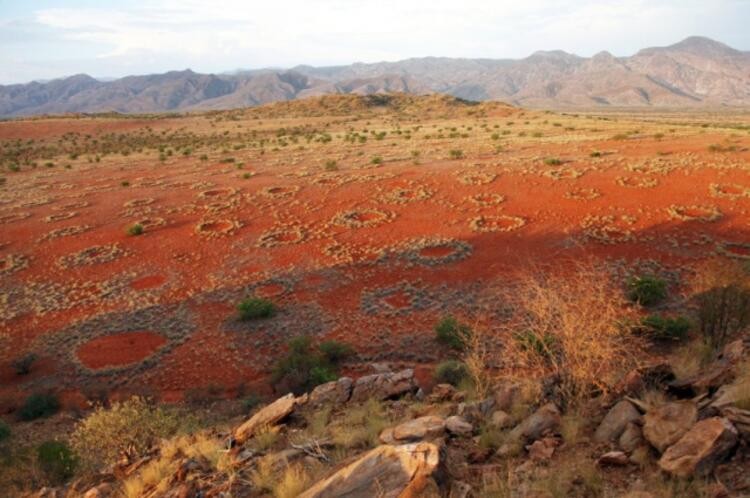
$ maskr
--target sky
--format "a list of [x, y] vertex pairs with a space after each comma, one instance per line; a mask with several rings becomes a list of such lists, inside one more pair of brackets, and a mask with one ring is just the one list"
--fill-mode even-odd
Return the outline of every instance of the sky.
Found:
[[364, 0], [153, 0], [99, 1], [0, 0], [0, 84], [45, 80], [82, 73], [101, 78], [109, 78], [187, 69], [205, 73], [269, 67], [286, 68], [301, 64], [320, 66], [397, 60], [426, 56], [506, 58], [523, 58], [538, 50], [559, 49], [587, 57], [605, 49], [618, 56], [632, 55], [643, 47], [669, 45], [692, 35], [707, 36], [742, 50], [750, 50], [750, 0]]

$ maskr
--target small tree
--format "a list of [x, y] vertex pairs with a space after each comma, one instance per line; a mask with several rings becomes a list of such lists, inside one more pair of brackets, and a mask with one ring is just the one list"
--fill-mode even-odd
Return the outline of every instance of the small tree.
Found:
[[19, 416], [21, 420], [28, 421], [56, 414], [60, 407], [59, 399], [53, 394], [36, 393], [38, 394], [33, 394], [28, 397], [19, 412]]
[[127, 234], [130, 236], [138, 236], [143, 234], [144, 233], [144, 229], [143, 225], [139, 223], [136, 223], [132, 225], [127, 229]]
[[643, 306], [653, 306], [662, 302], [667, 297], [667, 285], [665, 281], [655, 276], [646, 275], [632, 278], [628, 283], [628, 299]]
[[464, 350], [472, 334], [472, 329], [467, 325], [460, 322], [453, 316], [445, 316], [435, 327], [436, 337], [439, 342], [452, 348], [458, 350]]
[[246, 299], [237, 305], [237, 309], [241, 320], [246, 321], [256, 319], [272, 317], [277, 311], [275, 304], [269, 300], [261, 298], [252, 297]]
[[286, 355], [277, 361], [272, 372], [272, 383], [276, 386], [281, 385], [297, 394], [308, 391], [318, 385], [338, 379], [338, 368], [341, 362], [352, 353], [352, 349], [347, 345], [331, 341], [326, 341], [315, 348], [310, 336], [298, 336], [289, 341], [288, 345], [289, 349]]
[[469, 372], [466, 364], [460, 361], [454, 360], [448, 360], [440, 363], [436, 368], [434, 376], [436, 382], [450, 384], [454, 386], [459, 386], [464, 381], [469, 378]]

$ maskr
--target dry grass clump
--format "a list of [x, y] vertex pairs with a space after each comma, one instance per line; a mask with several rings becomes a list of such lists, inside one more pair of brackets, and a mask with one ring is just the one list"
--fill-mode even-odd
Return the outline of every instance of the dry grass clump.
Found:
[[371, 399], [361, 405], [349, 408], [342, 417], [329, 427], [333, 442], [336, 446], [348, 449], [355, 448], [368, 448], [378, 444], [378, 437], [382, 430], [392, 425], [391, 421], [383, 404]]
[[528, 275], [515, 292], [519, 304], [514, 317], [510, 322], [511, 333], [515, 340], [510, 342], [512, 356], [524, 374], [553, 375], [559, 383], [559, 392], [564, 400], [575, 403], [594, 393], [606, 393], [617, 380], [617, 375], [634, 363], [640, 348], [638, 339], [631, 334], [624, 323], [634, 317], [634, 311], [628, 304], [621, 290], [604, 269], [588, 264], [578, 264], [573, 274]]

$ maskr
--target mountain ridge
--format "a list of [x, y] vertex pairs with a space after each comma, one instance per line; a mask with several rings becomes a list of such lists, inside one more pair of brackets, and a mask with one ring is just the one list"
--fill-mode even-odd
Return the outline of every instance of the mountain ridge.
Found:
[[103, 82], [83, 73], [50, 81], [0, 86], [0, 116], [7, 117], [47, 114], [108, 112], [135, 113], [229, 109], [329, 94], [351, 94], [362, 95], [395, 92], [419, 94], [445, 93], [468, 100], [498, 100], [521, 106], [548, 108], [601, 107], [750, 106], [750, 54], [706, 37], [692, 36], [672, 45], [640, 49], [635, 55], [619, 57], [603, 50], [591, 57], [583, 57], [560, 50], [538, 51], [523, 59], [510, 59], [427, 57], [406, 59], [394, 62], [354, 63], [349, 65], [319, 67], [299, 65], [289, 69], [236, 70], [231, 73], [207, 74], [186, 70], [146, 75], [135, 75]]

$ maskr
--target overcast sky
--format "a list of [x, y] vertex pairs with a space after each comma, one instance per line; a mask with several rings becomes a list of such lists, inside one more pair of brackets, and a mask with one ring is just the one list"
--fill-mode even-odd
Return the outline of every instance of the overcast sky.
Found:
[[560, 49], [587, 57], [605, 49], [617, 55], [630, 55], [644, 47], [669, 45], [691, 35], [705, 35], [742, 50], [750, 50], [750, 0], [364, 0], [161, 0], [99, 1], [0, 0], [0, 85], [84, 73], [97, 77], [114, 77], [189, 68], [199, 72], [222, 72], [240, 68], [291, 67], [298, 64], [329, 65], [392, 60], [431, 55], [457, 57], [520, 58], [539, 50]]

